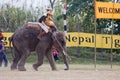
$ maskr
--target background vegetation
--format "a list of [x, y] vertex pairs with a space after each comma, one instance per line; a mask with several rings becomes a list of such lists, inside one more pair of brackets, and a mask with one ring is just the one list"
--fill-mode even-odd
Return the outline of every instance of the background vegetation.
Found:
[[[67, 0], [67, 26], [68, 32], [79, 32], [94, 33], [94, 0]], [[34, 8], [31, 3], [31, 5], [30, 9], [27, 9], [25, 4], [21, 7], [16, 7], [11, 4], [7, 3], [7, 4], [0, 5], [0, 28], [2, 31], [9, 32], [13, 32], [18, 28], [20, 27], [25, 23], [29, 21], [37, 21], [40, 15], [42, 15], [44, 12], [43, 7], [38, 7]], [[71, 60], [68, 61], [71, 63], [81, 63], [90, 64], [94, 63], [94, 48], [80, 47], [70, 47], [72, 48], [68, 48], [68, 53], [71, 59]], [[55, 23], [58, 28], [58, 29], [63, 31], [64, 27], [63, 26], [63, 6], [64, 0], [47, 0], [50, 2], [50, 6], [53, 8], [54, 12], [54, 16], [53, 16]], [[97, 33], [104, 34], [111, 34], [111, 19], [97, 19]], [[110, 50], [108, 49], [97, 49], [97, 63], [101, 63], [108, 64], [110, 63]], [[120, 20], [114, 20], [114, 28], [113, 33], [119, 35], [120, 33]], [[28, 62], [33, 62], [38, 59], [36, 59], [36, 54], [33, 53], [28, 59]], [[119, 64], [120, 59], [119, 56], [115, 56], [117, 55], [113, 56], [113, 61], [115, 64]], [[11, 53], [9, 49], [5, 50], [8, 54], [9, 59], [11, 62], [12, 58]], [[113, 50], [113, 54], [117, 54], [119, 55], [120, 50]], [[97, 0], [100, 1], [104, 1], [109, 2], [112, 0]], [[61, 58], [60, 60], [58, 63], [61, 62]], [[16, 0], [18, 1], [20, 0]], [[61, 55], [59, 56], [61, 57]]]

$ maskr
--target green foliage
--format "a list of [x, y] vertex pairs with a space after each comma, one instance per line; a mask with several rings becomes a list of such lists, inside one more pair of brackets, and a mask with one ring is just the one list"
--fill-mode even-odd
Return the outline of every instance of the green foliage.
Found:
[[[78, 47], [80, 48], [72, 47], [71, 48], [67, 48], [67, 54], [69, 55], [68, 62], [72, 64], [94, 64], [94, 49], [92, 48]], [[111, 51], [109, 51], [105, 53], [104, 54], [99, 51], [97, 51], [97, 56], [96, 54], [97, 58], [97, 64], [110, 64], [110, 55], [109, 52]], [[26, 62], [31, 63], [36, 63], [38, 59], [36, 58], [38, 58], [36, 53], [34, 52], [32, 53], [30, 53], [32, 54], [28, 57]], [[6, 51], [9, 62], [11, 63], [13, 59], [12, 54], [10, 49], [8, 48]], [[114, 55], [113, 58], [113, 64], [120, 64], [120, 56], [118, 56]], [[63, 59], [61, 53], [59, 53], [59, 58], [60, 60], [55, 63], [62, 64], [63, 64]], [[44, 63], [49, 63], [47, 59], [46, 60], [46, 56], [44, 59]], [[79, 53], [78, 51], [79, 49]]]
[[36, 13], [35, 13], [30, 10], [24, 9], [24, 7], [22, 8], [17, 8], [13, 6], [9, 5], [11, 4], [7, 4], [3, 6], [0, 8], [0, 25], [1, 23], [0, 28], [4, 30], [3, 31], [13, 32], [14, 31], [19, 27], [20, 27], [24, 24], [29, 21], [34, 21], [32, 22], [37, 21], [38, 14], [37, 16]]
[[68, 0], [68, 7], [67, 12], [70, 18], [69, 20], [68, 18], [69, 22], [68, 25], [69, 23], [69, 27], [73, 27], [73, 25], [77, 24], [75, 23], [80, 23], [81, 24], [81, 28], [84, 29], [81, 31], [88, 32], [93, 32], [94, 30], [94, 23], [93, 25], [94, 21], [94, 9], [93, 2], [94, 4], [93, 0], [86, 0], [88, 1], [84, 0], [78, 0], [72, 1], [74, 0], [70, 1], [72, 0]]
[[[67, 48], [68, 54], [71, 58], [70, 63], [74, 63], [85, 64], [94, 64], [94, 59], [95, 53], [94, 52], [94, 48], [78, 47], [80, 48], [74, 47], [70, 47], [72, 48]], [[110, 54], [110, 50], [102, 49], [97, 49], [96, 56], [97, 60], [97, 64], [110, 64], [110, 59], [111, 55]], [[117, 56], [113, 55], [113, 64], [120, 64], [119, 61], [120, 63], [120, 56]]]
[[[80, 25], [83, 30], [81, 31], [88, 32], [93, 32], [94, 34], [94, 0], [67, 0], [68, 4], [67, 12], [69, 17], [68, 21], [69, 29], [74, 31], [75, 28], [74, 26], [74, 29], [70, 29], [72, 26], [73, 28], [73, 24], [75, 26], [76, 22], [78, 22], [82, 25]], [[97, 19], [97, 33], [101, 33], [101, 29], [109, 28], [110, 25], [111, 27], [111, 19]], [[109, 2], [112, 0], [96, 0], [99, 1], [105, 2]], [[119, 31], [117, 30], [119, 29], [114, 29], [115, 32]], [[107, 33], [111, 33], [111, 31], [107, 31]], [[119, 24], [118, 22], [117, 24]], [[76, 19], [73, 19], [74, 18]], [[118, 31], [115, 31], [116, 30]]]
[[110, 2], [112, 0], [95, 0], [97, 1], [106, 2]]
[[61, 9], [62, 7], [60, 3], [62, 2], [58, 2], [57, 4], [56, 2], [57, 6], [55, 8], [53, 19], [54, 19], [56, 26], [58, 29], [63, 31], [63, 18], [62, 20], [63, 16], [62, 14], [63, 14]]

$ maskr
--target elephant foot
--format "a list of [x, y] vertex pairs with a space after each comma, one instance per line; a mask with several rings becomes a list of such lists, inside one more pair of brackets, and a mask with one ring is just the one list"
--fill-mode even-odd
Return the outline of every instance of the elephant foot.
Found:
[[18, 68], [15, 66], [11, 65], [11, 70], [16, 70]]
[[54, 67], [53, 66], [52, 71], [57, 71], [57, 69], [58, 68]]
[[21, 71], [25, 71], [27, 70], [23, 67], [18, 67], [18, 70]]
[[16, 70], [18, 68], [15, 68], [11, 67], [11, 70]]
[[66, 70], [70, 70], [67, 68], [63, 69]]
[[33, 64], [33, 68], [37, 71], [38, 71], [38, 66], [35, 64]]
[[59, 71], [56, 69], [52, 69], [52, 71]]
[[69, 70], [69, 69], [68, 65], [64, 64], [64, 70]]

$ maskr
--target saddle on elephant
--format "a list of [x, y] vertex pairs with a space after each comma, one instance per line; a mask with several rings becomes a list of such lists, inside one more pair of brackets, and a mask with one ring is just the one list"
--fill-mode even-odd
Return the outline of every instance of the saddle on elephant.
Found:
[[25, 26], [26, 28], [30, 28], [38, 30], [42, 29], [41, 28], [39, 24], [39, 22], [28, 22]]
[[[52, 25], [53, 27], [53, 23], [49, 21], [45, 22], [46, 23], [42, 22], [43, 23], [35, 22], [29, 22], [24, 26], [27, 28], [29, 28], [39, 30], [43, 32], [40, 32], [39, 36], [38, 34], [38, 39], [42, 39], [40, 38], [43, 36], [47, 33], [51, 31], [52, 31], [51, 28]], [[48, 25], [49, 25], [49, 26], [48, 27]]]

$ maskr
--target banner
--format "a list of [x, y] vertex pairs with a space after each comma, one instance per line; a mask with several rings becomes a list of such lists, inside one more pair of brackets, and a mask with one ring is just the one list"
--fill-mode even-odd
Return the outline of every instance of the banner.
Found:
[[[94, 47], [95, 41], [95, 34], [90, 33], [76, 32], [68, 32], [67, 35], [66, 39], [67, 41], [67, 47], [80, 47], [78, 46], [83, 47]], [[111, 48], [111, 44], [113, 41], [113, 45], [112, 48], [115, 49], [120, 49], [120, 36], [118, 35], [113, 35], [112, 42], [111, 39], [111, 35], [101, 34], [96, 34], [96, 48], [109, 48], [107, 49]], [[9, 47], [9, 39], [12, 35], [14, 33], [7, 33], [5, 32], [3, 33], [4, 37], [4, 43], [6, 47]]]
[[4, 45], [7, 47], [9, 47], [9, 39], [12, 35], [14, 33], [8, 32], [3, 32], [4, 40]]
[[[70, 32], [68, 33], [67, 34], [67, 39], [66, 37], [67, 41], [67, 47], [74, 47], [72, 46], [76, 47], [80, 46], [81, 47], [94, 47], [95, 45], [95, 34], [88, 33], [84, 33], [80, 32], [82, 33], [74, 32]], [[96, 48], [111, 48], [111, 42], [113, 41], [113, 45], [112, 48], [115, 49], [120, 49], [120, 36], [118, 35], [113, 35], [112, 41], [111, 40], [111, 35], [96, 34]]]
[[116, 19], [120, 19], [120, 4], [118, 3], [104, 2], [97, 2], [96, 0], [95, 5], [95, 12], [96, 18], [107, 18]]

